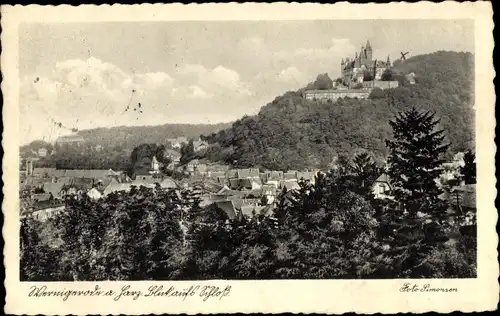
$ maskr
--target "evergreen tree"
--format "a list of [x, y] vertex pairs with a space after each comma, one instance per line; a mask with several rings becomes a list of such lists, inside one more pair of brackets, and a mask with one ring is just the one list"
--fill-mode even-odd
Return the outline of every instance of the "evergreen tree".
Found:
[[413, 108], [399, 114], [394, 121], [390, 121], [394, 136], [394, 140], [385, 140], [390, 152], [388, 173], [395, 188], [395, 196], [397, 201], [401, 203], [402, 208], [411, 214], [416, 215], [418, 211], [438, 215], [444, 211], [444, 207], [438, 198], [442, 191], [435, 181], [442, 172], [441, 164], [445, 161], [440, 157], [448, 150], [449, 144], [443, 144], [445, 136], [443, 130], [435, 130], [440, 120], [435, 118], [433, 113], [427, 112], [420, 112]]
[[476, 169], [475, 154], [470, 150], [465, 153], [464, 158], [464, 166], [460, 168], [460, 172], [462, 177], [462, 180], [464, 180], [465, 184], [475, 184], [476, 182]]
[[366, 197], [371, 193], [371, 187], [373, 183], [379, 175], [380, 171], [376, 164], [372, 159], [368, 153], [361, 153], [356, 156], [353, 160], [353, 162], [350, 166], [350, 176], [354, 185], [355, 186], [350, 189], [354, 192]]
[[384, 71], [381, 76], [381, 80], [384, 81], [389, 81], [393, 80], [394, 77], [393, 74], [392, 70], [388, 68], [389, 69], [384, 70]]
[[193, 141], [192, 139], [186, 144], [182, 145], [181, 150], [181, 156], [180, 161], [183, 165], [184, 164], [195, 158], [196, 154], [195, 154]]
[[[395, 120], [390, 122], [393, 129], [394, 141], [386, 140], [387, 146], [390, 150], [388, 171], [394, 190], [395, 199], [403, 213], [394, 212], [389, 224], [394, 230], [391, 253], [395, 260], [393, 264], [396, 270], [401, 271], [399, 275], [403, 277], [420, 277], [433, 274], [424, 264], [435, 249], [447, 239], [445, 232], [447, 228], [447, 222], [443, 220], [447, 205], [437, 197], [443, 192], [435, 181], [442, 172], [441, 167], [443, 161], [440, 156], [447, 150], [449, 144], [443, 144], [444, 139], [443, 130], [435, 130], [440, 121], [434, 118], [434, 114], [429, 112], [420, 112], [413, 108], [398, 115]], [[430, 221], [420, 219], [420, 213], [431, 215]]]

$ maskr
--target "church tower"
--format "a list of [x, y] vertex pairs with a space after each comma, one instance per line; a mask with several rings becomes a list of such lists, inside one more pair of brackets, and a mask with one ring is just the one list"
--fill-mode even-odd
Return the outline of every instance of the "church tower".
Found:
[[365, 47], [366, 55], [367, 62], [370, 63], [372, 62], [372, 48], [370, 43], [368, 39]]
[[386, 63], [388, 68], [390, 68], [391, 67], [391, 63], [389, 55], [388, 55]]

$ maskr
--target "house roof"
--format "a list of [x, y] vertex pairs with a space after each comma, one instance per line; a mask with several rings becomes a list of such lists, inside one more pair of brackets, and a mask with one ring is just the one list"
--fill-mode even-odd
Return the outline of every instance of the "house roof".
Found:
[[39, 194], [33, 194], [32, 198], [36, 201], [48, 201], [50, 198], [50, 193], [41, 193]]
[[199, 147], [204, 146], [208, 146], [208, 143], [204, 141], [198, 140], [194, 141], [193, 142], [193, 146], [196, 150]]
[[476, 185], [474, 184], [470, 184], [468, 185], [464, 185], [452, 188], [452, 193], [450, 196], [452, 202], [455, 202], [452, 200], [456, 197], [457, 193], [459, 196], [460, 206], [470, 208], [476, 208]]
[[103, 179], [109, 176], [115, 175], [117, 173], [116, 172], [110, 169], [58, 169], [57, 172], [59, 177], [79, 177], [90, 178]]
[[115, 183], [113, 182], [105, 188], [103, 194], [106, 195], [107, 195], [113, 192], [124, 191], [130, 191], [132, 184], [133, 183]]
[[225, 200], [227, 201], [219, 201], [215, 202], [217, 206], [218, 207], [226, 213], [229, 219], [233, 220], [234, 219], [237, 217], [237, 212], [234, 204], [233, 201], [229, 200]]
[[60, 194], [61, 191], [63, 187], [64, 183], [58, 182], [54, 183], [50, 182], [45, 182], [43, 185], [43, 189], [45, 192], [46, 193], [53, 193], [51, 194], [55, 197]]
[[163, 188], [175, 188], [178, 186], [172, 178], [165, 178], [160, 182], [160, 186]]
[[38, 174], [42, 175], [46, 174], [49, 176], [54, 176], [56, 172], [56, 168], [49, 168], [35, 167], [33, 170], [33, 174]]
[[379, 183], [381, 182], [386, 183], [390, 186], [392, 186], [390, 177], [385, 173], [383, 173], [373, 182], [375, 183]]
[[100, 193], [96, 188], [93, 188], [87, 192], [87, 194], [90, 198], [94, 199], [98, 199], [102, 197], [101, 191]]
[[261, 206], [250, 204], [245, 204], [241, 206], [241, 212], [243, 216], [250, 217], [250, 218], [254, 216], [255, 215], [259, 215], [264, 207], [265, 206]]
[[292, 190], [296, 190], [300, 189], [300, 187], [298, 183], [294, 181], [282, 181], [281, 184], [281, 186], [286, 188], [288, 191]]
[[165, 156], [175, 157], [179, 157], [180, 159], [181, 155], [178, 151], [171, 149], [166, 149], [165, 152]]

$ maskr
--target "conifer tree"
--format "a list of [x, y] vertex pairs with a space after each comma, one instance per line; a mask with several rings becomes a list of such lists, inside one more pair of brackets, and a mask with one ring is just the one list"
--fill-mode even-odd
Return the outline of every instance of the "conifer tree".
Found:
[[465, 153], [464, 158], [464, 166], [460, 168], [460, 172], [465, 183], [466, 184], [475, 184], [476, 182], [476, 171], [475, 154], [470, 150]]
[[404, 210], [415, 216], [418, 212], [429, 213], [435, 216], [443, 213], [445, 209], [438, 197], [442, 192], [435, 181], [442, 172], [441, 164], [445, 161], [440, 157], [448, 150], [449, 144], [444, 144], [444, 131], [435, 129], [441, 120], [435, 118], [435, 114], [430, 112], [420, 112], [413, 108], [399, 114], [394, 121], [390, 121], [394, 136], [394, 140], [386, 140], [386, 144], [390, 151], [389, 160], [389, 175], [395, 188], [395, 198], [400, 203]]

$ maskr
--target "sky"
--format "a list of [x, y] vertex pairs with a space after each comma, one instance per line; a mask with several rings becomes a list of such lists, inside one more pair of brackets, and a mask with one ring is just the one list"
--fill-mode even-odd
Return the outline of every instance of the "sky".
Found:
[[[20, 121], [21, 144], [37, 139], [53, 141], [60, 135], [71, 134], [71, 128], [83, 129], [127, 125], [156, 125], [168, 123], [214, 123], [234, 121], [244, 115], [257, 114], [260, 108], [285, 92], [303, 87], [314, 80], [319, 73], [328, 73], [333, 80], [339, 76], [341, 58], [352, 57], [369, 40], [373, 48], [374, 59], [399, 58], [401, 51], [410, 51], [410, 56], [444, 50], [474, 52], [474, 26], [472, 20], [311, 20], [307, 21], [225, 21], [139, 22], [22, 24], [19, 29]], [[53, 122], [61, 122], [63, 127], [59, 127]]]

